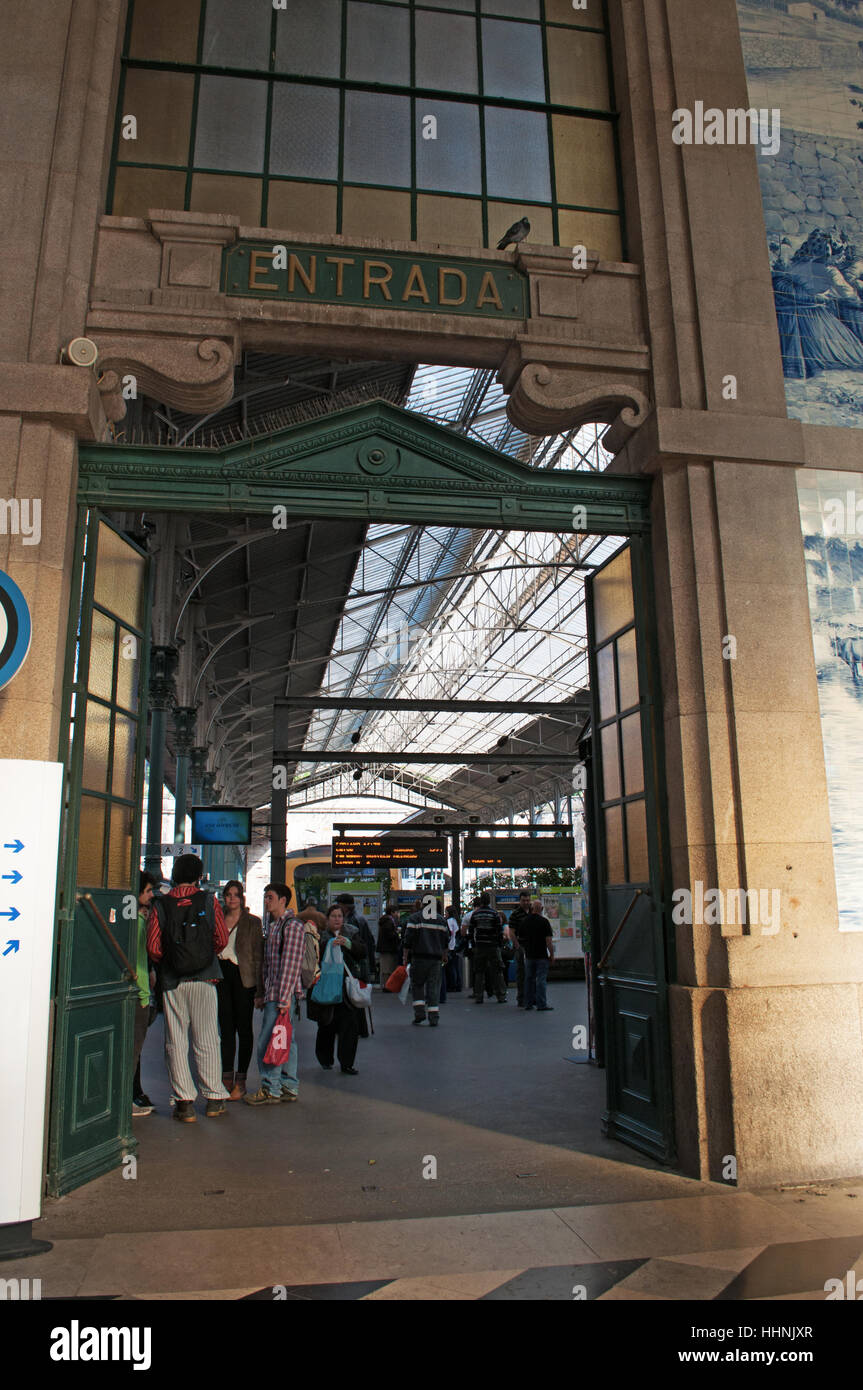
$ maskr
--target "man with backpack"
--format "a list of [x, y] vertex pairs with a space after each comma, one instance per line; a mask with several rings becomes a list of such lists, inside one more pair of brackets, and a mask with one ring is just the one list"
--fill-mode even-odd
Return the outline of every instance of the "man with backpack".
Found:
[[229, 934], [220, 906], [213, 893], [198, 891], [204, 865], [198, 857], [189, 853], [175, 859], [170, 894], [153, 900], [148, 922], [147, 949], [150, 958], [158, 963], [164, 1008], [166, 1062], [175, 1099], [174, 1117], [183, 1122], [194, 1123], [197, 1090], [189, 1066], [188, 1054], [190, 1037], [197, 1065], [199, 1086], [207, 1102], [206, 1117], [215, 1117], [226, 1113], [228, 1094], [223, 1085], [221, 1063], [216, 984], [222, 975], [217, 956], [227, 945]]

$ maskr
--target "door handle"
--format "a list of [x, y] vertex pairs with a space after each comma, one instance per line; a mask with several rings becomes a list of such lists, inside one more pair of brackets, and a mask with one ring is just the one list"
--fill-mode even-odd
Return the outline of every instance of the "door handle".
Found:
[[627, 908], [619, 924], [606, 949], [596, 967], [597, 976], [600, 973], [615, 943], [623, 929], [639, 897], [645, 896], [644, 890], [636, 889], [632, 899]]
[[120, 960], [131, 983], [137, 985], [137, 974], [121, 947], [102, 916], [91, 894], [78, 895], [77, 901], [86, 903], [95, 919], [102, 929]]

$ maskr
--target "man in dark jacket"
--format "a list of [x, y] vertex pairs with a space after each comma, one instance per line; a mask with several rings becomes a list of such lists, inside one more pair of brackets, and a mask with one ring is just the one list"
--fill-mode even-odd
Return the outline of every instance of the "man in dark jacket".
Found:
[[523, 926], [530, 912], [530, 894], [528, 890], [522, 890], [519, 895], [518, 903], [510, 915], [508, 925], [515, 949], [517, 994], [517, 1007], [524, 1007], [525, 957], [524, 947], [520, 940], [519, 926]]
[[[173, 873], [173, 885], [168, 900], [155, 899], [149, 914], [146, 945], [150, 958], [158, 963], [164, 1005], [166, 1061], [175, 1099], [174, 1116], [181, 1121], [194, 1122], [196, 1089], [189, 1067], [189, 1042], [191, 1036], [199, 1077], [200, 1088], [207, 1100], [207, 1118], [225, 1114], [228, 1095], [222, 1081], [216, 984], [223, 976], [217, 957], [227, 944], [229, 935], [220, 905], [213, 894], [198, 894], [198, 884], [203, 872], [203, 863], [196, 855], [188, 854], [176, 858]], [[193, 904], [188, 915], [205, 924], [201, 936], [209, 929], [212, 950], [210, 963], [193, 973], [182, 972], [173, 964], [168, 914], [176, 921], [189, 904]]]
[[472, 914], [468, 924], [468, 937], [473, 949], [474, 975], [474, 1003], [483, 1004], [487, 976], [500, 1004], [506, 1002], [506, 989], [503, 972], [501, 951], [503, 940], [503, 925], [501, 917], [490, 905], [490, 895], [486, 892], [481, 894], [479, 905]]
[[551, 1011], [553, 1007], [547, 1003], [546, 986], [549, 964], [554, 959], [553, 934], [550, 922], [542, 913], [542, 902], [538, 898], [530, 903], [530, 912], [522, 926], [522, 936], [525, 952], [525, 1010]]
[[442, 913], [441, 900], [428, 895], [422, 899], [421, 909], [410, 916], [404, 935], [404, 963], [411, 966], [411, 989], [414, 1013], [413, 1024], [420, 1025], [427, 1020], [430, 1026], [438, 1026], [442, 968], [448, 959], [449, 927]]

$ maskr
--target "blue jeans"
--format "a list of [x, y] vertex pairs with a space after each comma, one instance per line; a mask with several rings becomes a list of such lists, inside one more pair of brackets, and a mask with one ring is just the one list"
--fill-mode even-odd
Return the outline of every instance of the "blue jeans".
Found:
[[287, 1062], [280, 1065], [266, 1064], [263, 1059], [269, 1043], [271, 1034], [280, 1010], [277, 1002], [268, 1002], [264, 1004], [262, 1020], [257, 1045], [257, 1059], [261, 1082], [261, 1088], [276, 1096], [280, 1096], [283, 1086], [294, 1094], [298, 1094], [298, 1061], [296, 1031], [296, 1020], [292, 1018], [293, 1027], [291, 1046]]
[[535, 1005], [541, 1008], [547, 1007], [547, 998], [546, 989], [549, 960], [531, 960], [526, 958], [524, 962], [525, 978], [524, 976], [525, 988], [524, 1000], [525, 1006]]

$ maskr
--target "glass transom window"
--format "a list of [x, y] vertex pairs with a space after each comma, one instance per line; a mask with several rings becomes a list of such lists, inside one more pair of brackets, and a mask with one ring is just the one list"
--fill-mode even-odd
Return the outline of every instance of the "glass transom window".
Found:
[[235, 214], [246, 224], [270, 227], [289, 234], [375, 236], [448, 245], [495, 246], [512, 223], [528, 218], [532, 245], [586, 245], [607, 260], [624, 257], [613, 101], [603, 0], [589, 0], [577, 11], [569, 0], [287, 0], [283, 9], [260, 0], [130, 0], [108, 204], [112, 214], [140, 217], [157, 208]]

